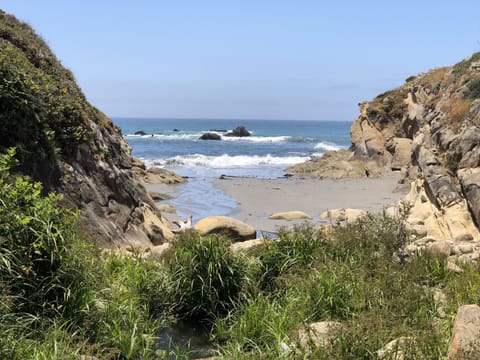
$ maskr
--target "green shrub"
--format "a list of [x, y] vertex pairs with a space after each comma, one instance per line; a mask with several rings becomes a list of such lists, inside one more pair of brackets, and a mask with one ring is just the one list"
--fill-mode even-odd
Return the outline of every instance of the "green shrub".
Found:
[[4, 168], [0, 176], [0, 280], [3, 285], [1, 291], [4, 297], [15, 296], [14, 311], [32, 313], [62, 313], [68, 306], [71, 299], [71, 287], [75, 287], [73, 283], [82, 281], [76, 269], [64, 267], [68, 249], [74, 238], [75, 214], [58, 206], [60, 197], [52, 193], [45, 197], [41, 196], [42, 188], [39, 183], [32, 183], [29, 178], [21, 176], [11, 176], [8, 172], [8, 163], [12, 163], [13, 152], [2, 156], [0, 162]]
[[305, 225], [297, 226], [292, 232], [280, 231], [278, 240], [273, 242], [268, 243], [263, 246], [256, 249], [254, 253], [258, 258], [260, 265], [260, 278], [257, 285], [263, 290], [272, 291], [278, 286], [277, 279], [279, 276], [297, 271], [304, 271], [313, 264], [315, 257], [314, 251], [321, 246], [326, 245], [320, 233], [307, 224]]
[[178, 304], [177, 312], [183, 317], [209, 321], [218, 316], [226, 314], [233, 306], [238, 297], [246, 279], [246, 263], [242, 257], [233, 254], [229, 247], [230, 243], [228, 239], [215, 235], [200, 237], [197, 233], [191, 232], [184, 235], [175, 246], [167, 260], [167, 265], [171, 272]]
[[480, 97], [480, 79], [474, 79], [476, 80], [471, 80], [468, 84], [468, 91], [465, 92], [464, 97], [464, 98], [468, 99], [472, 99], [472, 100], [476, 99]]

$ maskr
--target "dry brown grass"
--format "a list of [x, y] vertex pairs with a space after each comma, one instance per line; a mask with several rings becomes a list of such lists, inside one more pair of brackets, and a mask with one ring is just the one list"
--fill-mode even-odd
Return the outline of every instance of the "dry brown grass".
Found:
[[440, 67], [431, 70], [427, 73], [421, 78], [420, 83], [426, 88], [428, 88], [433, 91], [435, 87], [441, 86], [442, 82], [445, 82], [445, 78], [447, 74], [451, 69], [450, 67]]
[[468, 116], [470, 109], [471, 103], [471, 99], [464, 99], [462, 96], [453, 98], [442, 106], [441, 110], [447, 114], [446, 120], [447, 119], [449, 125], [451, 125], [455, 128], [461, 125], [461, 122]]

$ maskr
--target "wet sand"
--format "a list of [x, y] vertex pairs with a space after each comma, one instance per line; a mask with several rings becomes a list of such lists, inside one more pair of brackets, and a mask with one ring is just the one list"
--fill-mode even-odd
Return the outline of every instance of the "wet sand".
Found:
[[267, 219], [270, 215], [277, 212], [294, 211], [302, 211], [311, 216], [313, 222], [326, 221], [319, 219], [319, 215], [326, 210], [340, 208], [359, 208], [371, 212], [380, 212], [388, 205], [399, 201], [407, 191], [406, 186], [399, 186], [398, 181], [400, 177], [398, 173], [391, 173], [381, 178], [375, 179], [361, 179], [319, 180], [306, 178], [264, 179], [242, 178], [229, 178], [215, 180], [215, 186], [223, 190], [226, 195], [236, 199], [238, 206], [230, 215], [253, 226], [259, 231], [274, 231], [280, 226], [291, 226], [305, 220], [296, 220], [290, 221]]

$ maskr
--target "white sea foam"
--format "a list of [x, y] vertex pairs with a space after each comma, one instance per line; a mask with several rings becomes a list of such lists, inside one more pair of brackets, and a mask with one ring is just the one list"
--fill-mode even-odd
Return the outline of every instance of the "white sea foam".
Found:
[[168, 166], [191, 167], [225, 168], [247, 167], [270, 166], [284, 166], [293, 165], [310, 159], [310, 157], [297, 156], [279, 157], [269, 155], [263, 156], [251, 156], [241, 155], [233, 156], [225, 154], [218, 156], [210, 156], [195, 154], [196, 155], [178, 156], [166, 159], [148, 160], [145, 161], [147, 166]]
[[[201, 133], [184, 133], [162, 134], [149, 134], [145, 135], [127, 134], [125, 138], [134, 138], [153, 139], [169, 141], [174, 140], [197, 140], [202, 136], [203, 132]], [[209, 133], [215, 133], [221, 136], [221, 139], [225, 141], [241, 141], [259, 143], [266, 142], [264, 143], [285, 142], [291, 138], [288, 136], [271, 136], [263, 137], [259, 136], [239, 137], [232, 137], [226, 136], [225, 137], [223, 133], [212, 131]]]
[[260, 143], [263, 142], [285, 142], [289, 140], [291, 138], [288, 136], [276, 136], [262, 137], [258, 136], [238, 137], [234, 137], [222, 136], [222, 140], [229, 141], [244, 141]]
[[152, 134], [142, 135], [128, 134], [127, 133], [126, 138], [135, 138], [154, 139], [170, 141], [177, 140], [193, 140], [198, 139], [201, 135], [201, 133], [181, 133], [179, 134]]
[[333, 143], [327, 142], [321, 142], [317, 144], [314, 147], [315, 150], [332, 151], [342, 149], [342, 146], [337, 145]]

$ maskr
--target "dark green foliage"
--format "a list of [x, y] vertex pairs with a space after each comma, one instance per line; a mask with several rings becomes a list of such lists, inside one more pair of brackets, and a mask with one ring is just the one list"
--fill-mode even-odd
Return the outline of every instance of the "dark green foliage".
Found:
[[183, 317], [201, 320], [211, 320], [217, 316], [223, 315], [232, 308], [240, 293], [246, 276], [246, 264], [242, 258], [233, 254], [230, 249], [230, 240], [216, 235], [201, 237], [194, 232], [186, 234], [177, 244], [167, 260], [167, 264], [172, 274], [174, 290], [177, 297], [178, 313]]
[[453, 73], [457, 75], [461, 75], [468, 71], [472, 63], [480, 60], [480, 52], [476, 52], [478, 53], [475, 53], [467, 59], [464, 60], [454, 65], [453, 69]]
[[323, 240], [319, 233], [315, 231], [312, 227], [306, 225], [302, 226], [297, 226], [293, 232], [280, 231], [279, 235], [279, 239], [274, 242], [266, 244], [256, 251], [260, 266], [259, 270], [260, 276], [258, 285], [261, 289], [271, 291], [277, 287], [276, 280], [280, 275], [286, 274], [300, 270], [303, 271], [308, 268], [313, 263], [314, 257], [314, 250], [320, 246]]
[[94, 122], [99, 126], [111, 126], [110, 122], [98, 111], [87, 103], [83, 94], [76, 84], [70, 71], [64, 69], [45, 43], [28, 25], [22, 23], [0, 10], [0, 135], [0, 152], [15, 145], [24, 174], [28, 173], [36, 180], [42, 181], [46, 187], [50, 188], [60, 176], [57, 165], [59, 159], [71, 160], [76, 154], [80, 144], [88, 143], [91, 149], [95, 149], [90, 121]]
[[480, 79], [474, 79], [476, 80], [471, 80], [468, 84], [468, 91], [464, 94], [464, 98], [468, 99], [472, 99], [472, 100], [476, 99], [480, 97]]
[[6, 164], [12, 163], [12, 151], [9, 155], [3, 156], [0, 161], [4, 168], [0, 175], [0, 277], [3, 285], [1, 290], [3, 294], [13, 294], [16, 299], [15, 311], [32, 313], [61, 312], [68, 308], [71, 293], [68, 286], [72, 281], [76, 281], [76, 275], [69, 272], [75, 269], [64, 269], [64, 262], [73, 230], [72, 226], [75, 222], [75, 217], [72, 212], [58, 207], [59, 195], [50, 194], [46, 197], [41, 197], [42, 186], [38, 183], [32, 183], [27, 177], [15, 176], [10, 176]]

